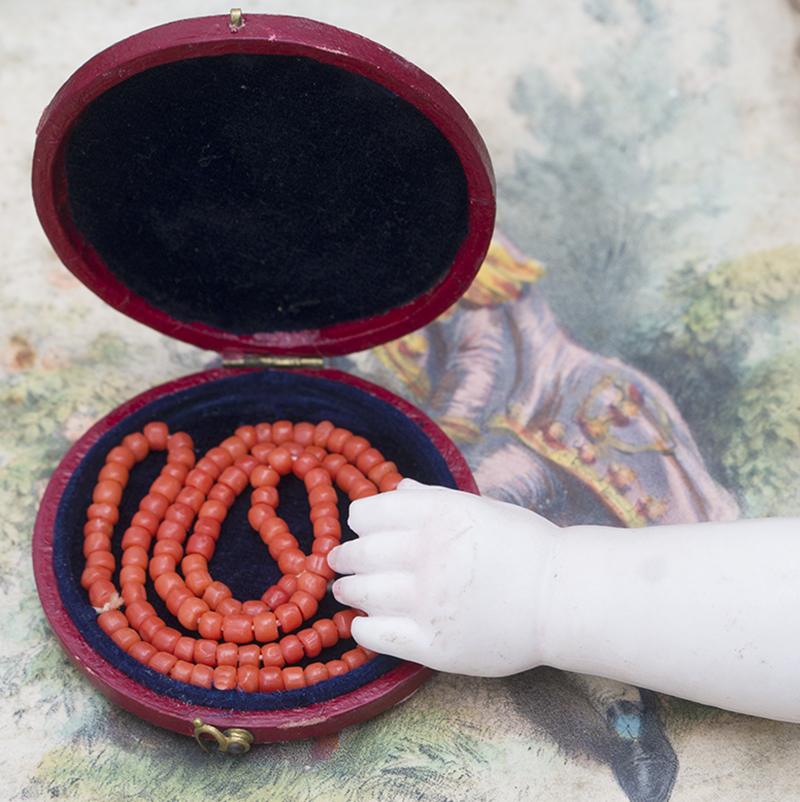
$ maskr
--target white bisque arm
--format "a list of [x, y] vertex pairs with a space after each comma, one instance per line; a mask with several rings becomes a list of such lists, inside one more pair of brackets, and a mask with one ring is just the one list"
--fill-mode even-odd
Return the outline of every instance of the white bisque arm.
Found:
[[336, 598], [369, 614], [352, 625], [355, 639], [368, 648], [449, 672], [483, 676], [504, 676], [544, 664], [576, 672], [606, 677], [730, 710], [787, 721], [800, 721], [800, 640], [797, 623], [800, 612], [800, 520], [764, 519], [726, 523], [707, 523], [634, 530], [584, 526], [561, 529], [526, 509], [451, 490], [427, 487], [405, 480], [397, 491], [354, 502], [349, 524], [361, 537], [332, 551], [329, 559], [336, 572], [348, 574], [333, 585]]

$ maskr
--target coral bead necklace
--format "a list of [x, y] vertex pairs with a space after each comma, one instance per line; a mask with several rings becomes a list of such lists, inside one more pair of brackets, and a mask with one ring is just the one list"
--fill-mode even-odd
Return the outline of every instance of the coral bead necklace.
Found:
[[[344, 652], [339, 659], [295, 665], [350, 637], [350, 625], [360, 611], [346, 609], [302, 627], [314, 616], [334, 574], [327, 562], [327, 553], [342, 539], [335, 484], [353, 500], [394, 489], [402, 478], [394, 465], [365, 439], [327, 421], [316, 424], [278, 421], [241, 427], [197, 461], [191, 436], [183, 432], [170, 434], [166, 423], [152, 422], [111, 449], [98, 476], [84, 531], [85, 567], [80, 580], [98, 614], [98, 625], [125, 651], [141, 663], [171, 678], [205, 688], [265, 692], [305, 687], [356, 668], [375, 655], [359, 645]], [[239, 602], [225, 583], [213, 579], [208, 568], [229, 509], [249, 484], [252, 488], [248, 521], [267, 545], [283, 576], [258, 599]], [[119, 588], [111, 580], [117, 565], [110, 545], [130, 471], [152, 451], [167, 451], [166, 463], [146, 493], [123, 536]], [[314, 538], [311, 554], [304, 554], [286, 522], [277, 515], [279, 481], [290, 472], [303, 481], [308, 495]], [[147, 579], [182, 629], [168, 626], [147, 600]]]

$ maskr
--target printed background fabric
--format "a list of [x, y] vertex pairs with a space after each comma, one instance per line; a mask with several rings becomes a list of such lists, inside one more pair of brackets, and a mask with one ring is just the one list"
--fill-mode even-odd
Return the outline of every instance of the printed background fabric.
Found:
[[[472, 115], [493, 156], [498, 182], [498, 228], [483, 271], [463, 299], [437, 321], [399, 341], [334, 362], [406, 396], [436, 419], [466, 455], [483, 492], [536, 509], [562, 525], [589, 522], [635, 527], [687, 521], [799, 514], [800, 356], [797, 343], [800, 305], [800, 16], [791, 0], [714, 0], [701, 4], [677, 0], [524, 0], [264, 2], [256, 0], [247, 12], [307, 15], [363, 34], [397, 51], [439, 79]], [[0, 785], [8, 799], [204, 799], [223, 794], [241, 799], [422, 800], [711, 800], [785, 799], [796, 789], [799, 727], [739, 716], [604, 681], [540, 669], [501, 681], [438, 675], [408, 702], [368, 722], [322, 739], [258, 747], [238, 763], [128, 715], [95, 691], [62, 654], [39, 606], [30, 561], [31, 532], [41, 493], [63, 454], [94, 421], [142, 390], [216, 363], [217, 356], [163, 338], [110, 309], [77, 283], [54, 256], [35, 217], [29, 191], [33, 135], [40, 113], [66, 78], [96, 52], [137, 31], [183, 17], [226, 13], [208, 2], [47, 2], [0, 29], [2, 255], [0, 262], [0, 565], [3, 613], [0, 631], [0, 683], [3, 718]]]

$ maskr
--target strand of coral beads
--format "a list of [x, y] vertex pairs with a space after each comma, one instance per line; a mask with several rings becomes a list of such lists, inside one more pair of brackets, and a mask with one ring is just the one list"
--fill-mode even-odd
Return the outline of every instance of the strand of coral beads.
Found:
[[[170, 434], [166, 423], [148, 423], [141, 433], [128, 434], [107, 456], [96, 485], [84, 529], [85, 569], [81, 578], [102, 629], [126, 652], [147, 666], [174, 679], [207, 688], [265, 692], [303, 687], [346, 673], [375, 655], [359, 645], [331, 661], [294, 665], [351, 636], [350, 627], [359, 610], [343, 610], [301, 629], [302, 624], [313, 617], [333, 575], [325, 556], [341, 539], [335, 484], [352, 500], [394, 489], [402, 478], [394, 465], [364, 439], [327, 421], [317, 424], [279, 421], [241, 427], [197, 462], [191, 437], [183, 432]], [[253, 488], [248, 519], [264, 541], [283, 576], [257, 600], [238, 602], [226, 585], [213, 579], [208, 569], [228, 508], [249, 483]], [[119, 516], [119, 506], [131, 469], [151, 452], [167, 450], [166, 464], [144, 497], [123, 536], [119, 592], [111, 580], [116, 564], [110, 544]], [[308, 493], [314, 536], [312, 554], [304, 555], [285, 521], [277, 515], [279, 480], [290, 472], [303, 480]], [[147, 577], [185, 632], [167, 625], [147, 600]]]

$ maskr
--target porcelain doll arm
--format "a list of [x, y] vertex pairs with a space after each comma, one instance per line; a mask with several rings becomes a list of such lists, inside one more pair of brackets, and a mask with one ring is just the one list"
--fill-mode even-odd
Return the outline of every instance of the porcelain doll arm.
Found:
[[365, 610], [370, 616], [354, 621], [354, 637], [366, 647], [450, 672], [502, 677], [540, 664], [607, 677], [732, 710], [800, 722], [800, 638], [797, 633], [800, 610], [800, 523], [782, 519], [687, 525], [634, 530], [585, 526], [560, 529], [525, 509], [442, 488], [427, 488], [405, 480], [397, 491], [353, 503], [350, 524], [361, 537], [330, 552], [332, 565], [339, 573], [356, 573], [336, 581], [333, 592], [342, 602]]

